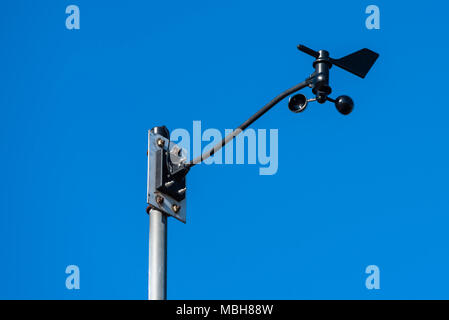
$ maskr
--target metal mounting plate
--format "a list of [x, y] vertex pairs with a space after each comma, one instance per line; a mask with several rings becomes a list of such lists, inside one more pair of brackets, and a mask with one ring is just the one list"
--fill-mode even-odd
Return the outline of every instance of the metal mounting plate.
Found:
[[[178, 201], [172, 197], [157, 190], [156, 182], [159, 174], [158, 170], [160, 170], [157, 165], [158, 158], [157, 156], [159, 151], [174, 152], [180, 149], [178, 146], [159, 134], [154, 134], [150, 129], [148, 132], [148, 162], [147, 185], [147, 203], [152, 207], [163, 212], [168, 215], [174, 217], [184, 223], [186, 223], [186, 198]], [[173, 206], [179, 206], [179, 211], [177, 212], [173, 211]], [[162, 203], [156, 201], [157, 197], [162, 197], [163, 199]], [[160, 139], [164, 143], [157, 144]]]

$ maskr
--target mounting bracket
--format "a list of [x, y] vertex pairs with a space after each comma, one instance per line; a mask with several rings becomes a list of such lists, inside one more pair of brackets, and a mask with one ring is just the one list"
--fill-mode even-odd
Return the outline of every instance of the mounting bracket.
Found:
[[182, 155], [182, 149], [177, 145], [170, 142], [168, 131], [165, 127], [156, 127], [148, 131], [148, 162], [147, 185], [147, 201], [149, 209], [154, 208], [185, 223], [186, 223], [186, 171], [184, 165], [187, 158]]

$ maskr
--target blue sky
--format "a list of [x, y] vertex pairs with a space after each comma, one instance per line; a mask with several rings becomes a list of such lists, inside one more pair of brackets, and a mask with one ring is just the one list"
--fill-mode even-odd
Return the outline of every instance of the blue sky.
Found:
[[[331, 104], [312, 105], [301, 115], [292, 114], [284, 102], [259, 120], [253, 128], [279, 129], [279, 170], [274, 176], [260, 176], [258, 165], [201, 165], [189, 172], [187, 224], [169, 220], [168, 289], [169, 299], [384, 299], [449, 298], [449, 257], [448, 140], [446, 83], [448, 50], [445, 2], [363, 1], [320, 1], [320, 9], [311, 1], [178, 1], [174, 2], [132, 1], [6, 1], [1, 5], [0, 34], [0, 298], [36, 299], [145, 299], [147, 295], [148, 217], [145, 212], [147, 130], [156, 125], [192, 130], [192, 121], [201, 119], [203, 128], [227, 129], [238, 125], [278, 93], [299, 82], [311, 73], [312, 58], [298, 52], [295, 45], [302, 43], [316, 49], [328, 49], [335, 58], [366, 47], [382, 54], [365, 81], [336, 68], [332, 69], [333, 96], [348, 94], [355, 100], [355, 111], [348, 117], [340, 116]], [[81, 267], [81, 290], [65, 289], [65, 267], [72, 264]], [[65, 8], [74, 3], [81, 9], [81, 30], [65, 29]], [[381, 30], [367, 30], [365, 8], [372, 3], [380, 7]], [[365, 267], [373, 264], [380, 267], [380, 290], [365, 289]]]

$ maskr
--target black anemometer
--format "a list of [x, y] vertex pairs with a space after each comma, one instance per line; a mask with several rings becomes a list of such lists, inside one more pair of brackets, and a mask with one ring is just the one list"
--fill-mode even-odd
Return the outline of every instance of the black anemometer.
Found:
[[[273, 107], [285, 98], [306, 87], [310, 87], [316, 98], [308, 99], [303, 95], [299, 94], [292, 96], [289, 100], [288, 106], [291, 111], [298, 113], [304, 111], [309, 102], [316, 101], [321, 104], [327, 101], [333, 102], [340, 113], [344, 115], [348, 115], [352, 112], [354, 105], [353, 101], [349, 96], [343, 95], [333, 99], [328, 96], [332, 93], [332, 89], [329, 84], [329, 71], [333, 65], [341, 68], [364, 79], [380, 55], [366, 48], [358, 51], [339, 59], [334, 59], [329, 56], [329, 52], [325, 50], [315, 51], [303, 45], [297, 45], [299, 50], [315, 58], [313, 65], [315, 71], [304, 81], [280, 94], [262, 108], [211, 149], [189, 162], [177, 161], [176, 164], [171, 165], [165, 170], [167, 177], [163, 180], [172, 179], [170, 181], [184, 178], [192, 167], [210, 157]], [[179, 184], [184, 187], [185, 182]]]
[[340, 113], [346, 115], [352, 112], [354, 105], [353, 100], [348, 96], [344, 95], [340, 96], [335, 99], [328, 97], [332, 90], [329, 84], [329, 71], [333, 65], [337, 66], [364, 79], [379, 56], [380, 55], [368, 49], [363, 49], [339, 59], [334, 59], [329, 56], [329, 52], [324, 50], [315, 51], [303, 45], [298, 45], [299, 50], [316, 58], [313, 64], [315, 71], [309, 78], [310, 84], [312, 91], [316, 97], [312, 99], [307, 99], [303, 94], [298, 94], [290, 98], [288, 106], [290, 110], [296, 113], [304, 111], [309, 102], [316, 101], [322, 104], [328, 101], [333, 102]]

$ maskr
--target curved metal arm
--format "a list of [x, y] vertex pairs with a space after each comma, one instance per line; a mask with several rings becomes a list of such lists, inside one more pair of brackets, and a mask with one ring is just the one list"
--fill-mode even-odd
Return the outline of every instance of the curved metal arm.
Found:
[[241, 125], [231, 133], [225, 137], [222, 141], [218, 143], [211, 149], [194, 159], [186, 165], [188, 169], [201, 162], [208, 158], [218, 151], [224, 146], [258, 119], [273, 107], [282, 100], [292, 94], [310, 85], [313, 77], [309, 77], [308, 79], [301, 83], [285, 91], [276, 97], [267, 104]]

